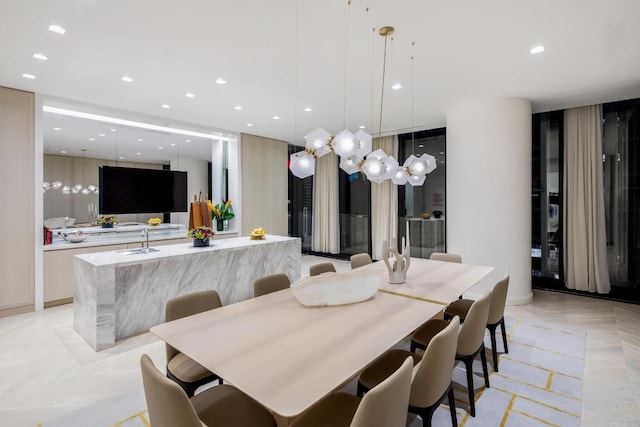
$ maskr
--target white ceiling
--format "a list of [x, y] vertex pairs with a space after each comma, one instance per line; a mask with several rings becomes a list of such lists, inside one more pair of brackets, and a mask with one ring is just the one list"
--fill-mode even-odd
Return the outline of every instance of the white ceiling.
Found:
[[[387, 24], [396, 28], [388, 49], [382, 133], [444, 127], [446, 112], [458, 102], [481, 97], [523, 97], [532, 101], [536, 112], [614, 100], [640, 97], [640, 0], [469, 0], [447, 1], [405, 0], [398, 2], [378, 0], [353, 0], [348, 8], [345, 0], [227, 1], [197, 0], [170, 1], [166, 0], [0, 0], [0, 85], [94, 105], [237, 132], [245, 132], [302, 144], [304, 134], [319, 126], [334, 134], [346, 126], [354, 131], [362, 124], [374, 136], [379, 130], [379, 113], [384, 39], [376, 31]], [[68, 29], [64, 36], [46, 30], [51, 23]], [[528, 50], [541, 43], [546, 52], [532, 56]], [[32, 58], [34, 52], [48, 55], [47, 62]], [[398, 91], [387, 88], [398, 81], [404, 87]], [[35, 74], [36, 80], [23, 79], [22, 73]], [[126, 75], [135, 79], [131, 84], [120, 80]], [[227, 80], [227, 85], [215, 84], [217, 77]], [[55, 140], [55, 147], [62, 147], [65, 141]], [[191, 99], [184, 96], [189, 91], [196, 95]]]

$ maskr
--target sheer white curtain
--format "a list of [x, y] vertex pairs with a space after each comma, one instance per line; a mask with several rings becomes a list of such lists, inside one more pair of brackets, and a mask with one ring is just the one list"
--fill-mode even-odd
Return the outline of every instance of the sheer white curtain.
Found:
[[313, 211], [312, 232], [313, 236], [312, 247], [313, 251], [336, 254], [340, 252], [339, 198], [338, 195], [339, 190], [338, 179], [338, 157], [332, 153], [331, 153], [316, 159], [315, 170], [313, 185]]
[[601, 106], [596, 105], [565, 110], [564, 117], [564, 204], [565, 280], [567, 288], [607, 294], [610, 290], [610, 281], [608, 272], [604, 205], [602, 147]]
[[[382, 249], [382, 244], [385, 240], [391, 244], [391, 240], [396, 238], [397, 230], [398, 188], [390, 180], [386, 180], [382, 183], [371, 183], [371, 220], [372, 258], [379, 260], [383, 258]], [[373, 150], [381, 149], [388, 155], [393, 155], [397, 160], [398, 152], [398, 140], [397, 136], [388, 136], [373, 139]]]

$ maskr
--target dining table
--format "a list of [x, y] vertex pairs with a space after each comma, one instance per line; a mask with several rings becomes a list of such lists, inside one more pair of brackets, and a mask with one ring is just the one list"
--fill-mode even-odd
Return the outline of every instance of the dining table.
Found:
[[439, 313], [447, 303], [455, 299], [494, 269], [489, 267], [412, 258], [405, 283], [398, 285], [386, 284], [388, 276], [384, 264], [378, 261], [361, 268], [382, 269], [383, 283], [374, 296], [363, 302], [343, 305], [316, 307], [302, 306], [290, 288], [155, 326], [150, 329], [153, 334], [216, 374], [270, 410], [275, 416], [279, 426], [285, 426], [324, 397], [348, 383], [365, 367], [377, 357], [409, 335], [426, 321]]

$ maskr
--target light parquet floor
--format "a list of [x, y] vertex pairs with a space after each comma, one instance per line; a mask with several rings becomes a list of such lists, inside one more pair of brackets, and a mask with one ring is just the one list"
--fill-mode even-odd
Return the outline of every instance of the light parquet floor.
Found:
[[[164, 366], [164, 345], [148, 332], [119, 342], [116, 347], [96, 353], [74, 332], [72, 325], [72, 304], [0, 319], [0, 426], [34, 426], [115, 395], [140, 384], [139, 358], [142, 353], [150, 354], [157, 366]], [[587, 329], [582, 426], [640, 426], [640, 306], [544, 291], [534, 291], [534, 302], [528, 305], [507, 307], [507, 316], [526, 317]], [[326, 258], [303, 256], [302, 273], [307, 276], [310, 264], [326, 261]], [[339, 272], [349, 270], [349, 262], [332, 260]]]

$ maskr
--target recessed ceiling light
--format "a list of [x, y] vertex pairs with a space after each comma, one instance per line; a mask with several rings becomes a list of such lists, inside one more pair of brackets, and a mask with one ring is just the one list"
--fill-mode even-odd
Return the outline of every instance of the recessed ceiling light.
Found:
[[119, 157], [120, 160], [124, 160], [125, 158], [126, 157], [121, 157], [123, 156]]
[[188, 91], [185, 95], [185, 97], [192, 98], [196, 97], [195, 96], [193, 93], [189, 92]]
[[103, 137], [106, 135], [101, 133], [97, 136]]
[[33, 53], [33, 58], [45, 61], [48, 60], [48, 57], [45, 55], [39, 53], [35, 53], [34, 55]]
[[162, 104], [161, 107], [166, 109], [170, 109], [171, 107], [170, 105], [166, 104]]
[[109, 130], [113, 132], [116, 132], [118, 130], [114, 128], [110, 128]]
[[445, 153], [446, 152], [442, 151], [438, 153], [441, 155], [444, 155]]
[[276, 115], [277, 116], [273, 116], [273, 119], [276, 120], [280, 120], [280, 117]]
[[250, 123], [245, 124], [249, 127], [253, 127], [254, 125], [251, 123]]
[[54, 127], [53, 130], [59, 131], [62, 129], [59, 127]]
[[159, 150], [163, 150], [165, 148], [161, 146], [158, 147]]
[[35, 79], [36, 77], [34, 75], [26, 73], [22, 74], [22, 77], [29, 79]]
[[360, 125], [359, 128], [360, 129], [364, 129], [367, 128], [363, 125]]
[[67, 30], [58, 25], [53, 24], [48, 27], [48, 30], [59, 34], [65, 34]]
[[176, 146], [176, 144], [174, 143], [169, 144], [172, 146]]
[[306, 112], [310, 112], [313, 110], [309, 107], [307, 107], [303, 110]]
[[425, 146], [423, 144], [419, 144], [418, 146], [419, 148], [423, 148]]
[[89, 138], [89, 141], [95, 141], [95, 138]]
[[131, 77], [127, 76], [123, 76], [121, 79], [122, 81], [127, 82], [133, 82], [133, 79]]
[[189, 139], [184, 140], [187, 142], [191, 142], [191, 140]]
[[68, 152], [65, 150], [61, 150], [60, 153], [65, 154]]
[[224, 79], [220, 78], [219, 78], [217, 79], [216, 79], [215, 83], [220, 84], [218, 85], [223, 85], [227, 83]]
[[393, 89], [396, 90], [403, 88], [402, 87], [400, 83], [396, 83], [390, 87]]
[[233, 108], [236, 110], [243, 110], [243, 107], [239, 105], [238, 105]]
[[141, 153], [139, 152], [137, 152], [136, 155], [141, 155]]
[[137, 139], [138, 142], [142, 142], [145, 140], [143, 139]]
[[530, 53], [532, 54], [536, 54], [544, 52], [544, 46], [540, 45], [539, 45], [530, 49]]

